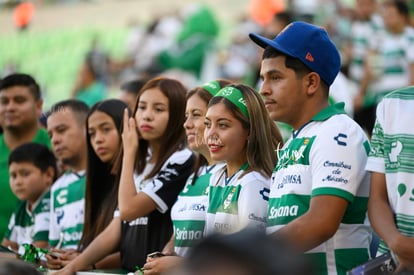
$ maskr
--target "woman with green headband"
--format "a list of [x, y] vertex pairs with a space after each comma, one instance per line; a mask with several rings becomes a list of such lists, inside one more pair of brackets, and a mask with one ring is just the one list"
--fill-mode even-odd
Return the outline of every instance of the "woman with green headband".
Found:
[[223, 166], [223, 164], [217, 164], [210, 156], [209, 150], [204, 140], [204, 121], [210, 99], [223, 87], [230, 84], [228, 80], [221, 79], [215, 80], [194, 88], [187, 93], [187, 102], [185, 114], [186, 117], [184, 125], [186, 133], [188, 146], [192, 151], [197, 153], [197, 159], [194, 172], [189, 178], [184, 188], [179, 195], [174, 205], [171, 210], [171, 216], [174, 227], [174, 233], [170, 241], [165, 247], [162, 253], [169, 256], [161, 257], [148, 257], [147, 262], [144, 266], [146, 274], [159, 274], [169, 270], [180, 265], [190, 249], [204, 234], [205, 217], [207, 209], [208, 199], [208, 189], [211, 173]]
[[224, 161], [225, 165], [213, 173], [210, 179], [209, 204], [207, 212], [205, 230], [205, 234], [218, 233], [234, 233], [247, 226], [251, 226], [261, 230], [265, 230], [267, 212], [270, 178], [274, 167], [277, 161], [275, 151], [283, 143], [281, 135], [276, 125], [270, 118], [261, 97], [255, 90], [248, 86], [240, 84], [241, 85], [230, 85], [222, 89], [210, 100], [205, 121], [206, 129], [203, 137], [207, 143], [211, 157], [215, 161]]

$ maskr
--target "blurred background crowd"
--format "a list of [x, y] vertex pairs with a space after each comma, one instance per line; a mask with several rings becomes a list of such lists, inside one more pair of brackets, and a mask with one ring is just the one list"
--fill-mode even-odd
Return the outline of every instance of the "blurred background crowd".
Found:
[[[341, 52], [342, 72], [331, 90], [336, 101], [345, 101], [347, 110], [351, 114], [378, 99], [366, 98], [369, 91], [382, 88], [389, 84], [376, 81], [378, 87], [369, 87], [369, 77], [364, 77], [364, 66], [368, 52], [377, 53], [382, 50], [375, 48], [393, 36], [393, 25], [398, 24], [399, 10], [396, 16], [383, 8], [381, 0], [206, 0], [201, 2], [187, 1], [139, 0], [96, 0], [92, 1], [66, 0], [38, 0], [32, 1], [0, 0], [0, 75], [4, 76], [11, 72], [17, 71], [33, 74], [42, 86], [45, 109], [60, 100], [71, 97], [81, 98], [86, 91], [89, 95], [85, 100], [95, 101], [106, 97], [116, 97], [122, 84], [134, 79], [147, 79], [162, 72], [178, 78], [189, 87], [214, 79], [223, 78], [240, 81], [254, 87], [260, 85], [258, 74], [260, 56], [256, 47], [248, 38], [248, 32], [262, 33], [271, 39], [292, 20], [308, 21], [325, 27]], [[408, 42], [398, 41], [390, 46], [404, 51], [413, 45], [414, 36], [411, 29], [402, 35], [406, 37]], [[400, 15], [406, 27], [413, 23], [414, 1], [406, 1], [408, 16]], [[377, 66], [389, 61], [372, 54], [371, 63]], [[410, 57], [406, 51], [401, 58], [409, 62], [402, 70], [410, 70]], [[397, 84], [389, 85], [390, 90], [411, 83], [397, 80]], [[399, 70], [394, 63], [390, 69]]]

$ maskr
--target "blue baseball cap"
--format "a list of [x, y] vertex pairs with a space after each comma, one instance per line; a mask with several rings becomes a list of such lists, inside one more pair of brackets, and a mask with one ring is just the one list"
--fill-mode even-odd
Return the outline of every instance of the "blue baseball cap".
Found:
[[332, 84], [340, 69], [341, 63], [339, 52], [335, 45], [330, 39], [326, 31], [321, 27], [304, 22], [296, 21], [287, 26], [272, 40], [266, 38], [254, 33], [249, 34], [250, 39], [262, 48], [269, 46], [289, 56], [299, 59], [312, 71], [318, 73], [322, 80], [329, 86]]

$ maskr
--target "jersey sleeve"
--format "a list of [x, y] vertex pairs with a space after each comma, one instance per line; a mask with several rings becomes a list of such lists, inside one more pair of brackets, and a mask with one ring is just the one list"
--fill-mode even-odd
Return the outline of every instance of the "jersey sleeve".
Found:
[[384, 118], [384, 107], [383, 102], [380, 102], [377, 107], [376, 118], [375, 124], [373, 130], [371, 140], [371, 148], [366, 166], [366, 170], [381, 173], [385, 173], [384, 147], [384, 132], [383, 128]]
[[243, 228], [247, 226], [256, 228], [264, 231], [266, 227], [266, 220], [268, 204], [270, 189], [269, 190], [270, 182], [270, 178], [268, 179], [260, 176], [255, 178], [251, 179], [246, 183], [242, 183], [242, 188], [238, 200], [238, 204], [240, 224], [241, 228]]
[[15, 212], [11, 215], [8, 226], [4, 234], [4, 238], [11, 241], [16, 242], [17, 242], [17, 236], [15, 230], [14, 231], [15, 226], [15, 222], [16, 216]]
[[366, 175], [365, 167], [369, 150], [369, 144], [367, 138], [360, 128], [352, 121], [344, 123], [327, 123], [315, 141], [316, 143], [312, 148], [310, 163], [312, 163], [312, 196], [323, 195], [332, 195], [341, 197], [352, 203], [355, 196]]
[[406, 49], [405, 51], [407, 59], [410, 64], [414, 63], [414, 30], [411, 28], [409, 28], [409, 33], [407, 34], [406, 43]]
[[50, 224], [50, 199], [48, 198], [43, 198], [41, 202], [41, 205], [37, 206], [39, 207], [39, 212], [36, 214], [34, 224], [34, 232], [33, 241], [48, 241], [49, 228]]
[[187, 179], [193, 171], [194, 157], [188, 149], [175, 153], [168, 159], [154, 179], [140, 191], [146, 193], [157, 205], [157, 210], [164, 214], [174, 203], [179, 193], [183, 188]]
[[52, 185], [52, 187], [50, 199], [50, 214], [49, 227], [49, 231], [48, 235], [49, 243], [52, 247], [54, 247], [58, 244], [60, 236], [60, 230], [57, 221], [57, 217], [54, 206], [55, 194], [54, 190]]

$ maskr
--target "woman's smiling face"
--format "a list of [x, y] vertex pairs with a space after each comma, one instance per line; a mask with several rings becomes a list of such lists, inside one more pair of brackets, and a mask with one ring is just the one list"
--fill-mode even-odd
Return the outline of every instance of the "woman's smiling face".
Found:
[[248, 137], [248, 130], [243, 128], [242, 124], [226, 107], [226, 106], [221, 102], [209, 107], [205, 119], [205, 130], [204, 137], [209, 149], [212, 159], [216, 161], [224, 161], [228, 163], [244, 163], [246, 159], [246, 145]]

